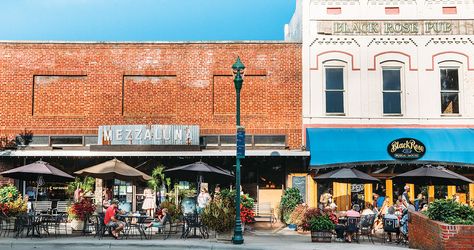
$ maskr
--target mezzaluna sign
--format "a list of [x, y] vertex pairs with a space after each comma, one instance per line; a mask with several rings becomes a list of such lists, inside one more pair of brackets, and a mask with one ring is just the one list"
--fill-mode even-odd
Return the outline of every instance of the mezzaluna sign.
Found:
[[346, 21], [342, 22], [333, 22], [333, 26], [332, 28], [333, 34], [344, 34], [373, 35], [379, 34], [386, 35], [405, 35], [436, 34], [440, 35], [453, 33], [453, 29], [457, 27], [457, 23], [453, 23], [452, 21]]
[[99, 126], [98, 141], [98, 145], [199, 145], [199, 126], [195, 125], [110, 125], [108, 126]]

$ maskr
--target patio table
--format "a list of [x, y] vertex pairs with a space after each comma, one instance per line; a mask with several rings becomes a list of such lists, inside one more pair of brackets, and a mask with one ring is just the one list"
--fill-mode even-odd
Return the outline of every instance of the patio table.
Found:
[[[182, 235], [181, 238], [185, 238], [183, 239], [194, 237], [200, 238], [207, 239], [209, 236], [207, 228], [203, 225], [198, 214], [187, 214], [185, 215], [184, 216], [184, 221], [185, 225], [184, 226], [184, 230]], [[197, 229], [199, 229], [199, 231], [200, 235], [197, 235]], [[191, 231], [195, 232], [191, 235], [189, 235], [189, 234]]]
[[[124, 221], [126, 224], [124, 230], [124, 235], [127, 239], [130, 235], [130, 231], [132, 231], [132, 229], [137, 229], [138, 232], [140, 236], [140, 239], [144, 239], [142, 238], [148, 239], [144, 227], [146, 220], [150, 219], [148, 216], [144, 215], [125, 214], [127, 215], [117, 215], [117, 219]], [[133, 223], [133, 219], [137, 219], [135, 223]]]

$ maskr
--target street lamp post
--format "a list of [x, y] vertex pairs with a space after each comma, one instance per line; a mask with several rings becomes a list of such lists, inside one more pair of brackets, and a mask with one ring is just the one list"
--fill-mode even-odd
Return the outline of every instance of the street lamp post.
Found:
[[[244, 241], [242, 233], [242, 227], [240, 215], [240, 158], [244, 156], [239, 156], [239, 153], [236, 153], [236, 172], [235, 174], [236, 178], [236, 182], [235, 186], [236, 190], [235, 204], [236, 212], [236, 217], [234, 231], [234, 235], [232, 239], [233, 244], [242, 244]], [[243, 77], [245, 67], [240, 60], [239, 56], [236, 61], [232, 66], [233, 71], [234, 75], [234, 83], [236, 91], [236, 121], [237, 129], [241, 128], [240, 127], [240, 92], [242, 87], [243, 81], [242, 75]], [[236, 142], [238, 147], [239, 147], [238, 142]]]

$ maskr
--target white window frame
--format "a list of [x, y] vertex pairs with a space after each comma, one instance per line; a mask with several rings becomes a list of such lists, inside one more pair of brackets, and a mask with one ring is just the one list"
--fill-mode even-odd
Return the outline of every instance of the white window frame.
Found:
[[[327, 61], [323, 63], [323, 70], [322, 74], [323, 80], [323, 102], [324, 112], [326, 116], [345, 116], [347, 111], [347, 102], [348, 102], [346, 94], [347, 86], [347, 64], [345, 61], [335, 60], [330, 60], [332, 61]], [[342, 91], [343, 95], [343, 112], [327, 112], [326, 99], [326, 92], [329, 91], [335, 91], [333, 90], [327, 90], [326, 87], [326, 69], [330, 69], [333, 68], [342, 68], [343, 72], [343, 87]]]
[[[463, 91], [463, 65], [461, 62], [455, 61], [446, 61], [444, 62], [440, 62], [437, 71], [437, 82], [439, 97], [438, 95], [439, 104], [439, 108], [440, 116], [443, 117], [461, 116], [463, 112], [463, 102], [462, 104], [463, 99], [462, 95]], [[451, 90], [442, 90], [441, 87], [441, 70], [445, 70], [447, 69], [456, 69], [458, 72], [458, 89], [457, 91]], [[442, 113], [441, 93], [457, 93], [458, 95], [458, 100], [459, 112], [457, 113]]]
[[[385, 116], [403, 116], [405, 113], [405, 90], [404, 92], [405, 86], [405, 75], [404, 64], [400, 62], [386, 62], [382, 64], [381, 65], [380, 77], [381, 99], [381, 113]], [[391, 90], [384, 90], [383, 81], [384, 80], [383, 75], [384, 70], [399, 70], [400, 74], [400, 89], [399, 91]], [[383, 108], [384, 104], [384, 93], [399, 93], [400, 95], [400, 113], [385, 113]]]

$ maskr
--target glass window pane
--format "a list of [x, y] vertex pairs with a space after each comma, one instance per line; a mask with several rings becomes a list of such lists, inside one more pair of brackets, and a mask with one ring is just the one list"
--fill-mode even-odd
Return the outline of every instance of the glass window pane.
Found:
[[343, 83], [343, 68], [326, 68], [326, 89], [335, 90], [343, 90], [344, 86]]
[[82, 136], [51, 136], [51, 144], [54, 145], [82, 145]]
[[458, 93], [441, 93], [441, 112], [444, 114], [458, 114], [459, 112], [459, 104]]
[[400, 70], [398, 69], [392, 69], [388, 70], [386, 69], [384, 70], [383, 71], [383, 89], [386, 90], [399, 90], [401, 89], [400, 85]]
[[383, 106], [384, 114], [401, 114], [401, 102], [400, 93], [398, 92], [391, 92], [387, 93], [383, 93]]
[[327, 91], [326, 94], [326, 112], [329, 113], [344, 113], [344, 107], [343, 92], [341, 91]]
[[441, 82], [441, 90], [459, 90], [458, 75], [458, 69], [442, 69], [440, 70]]

